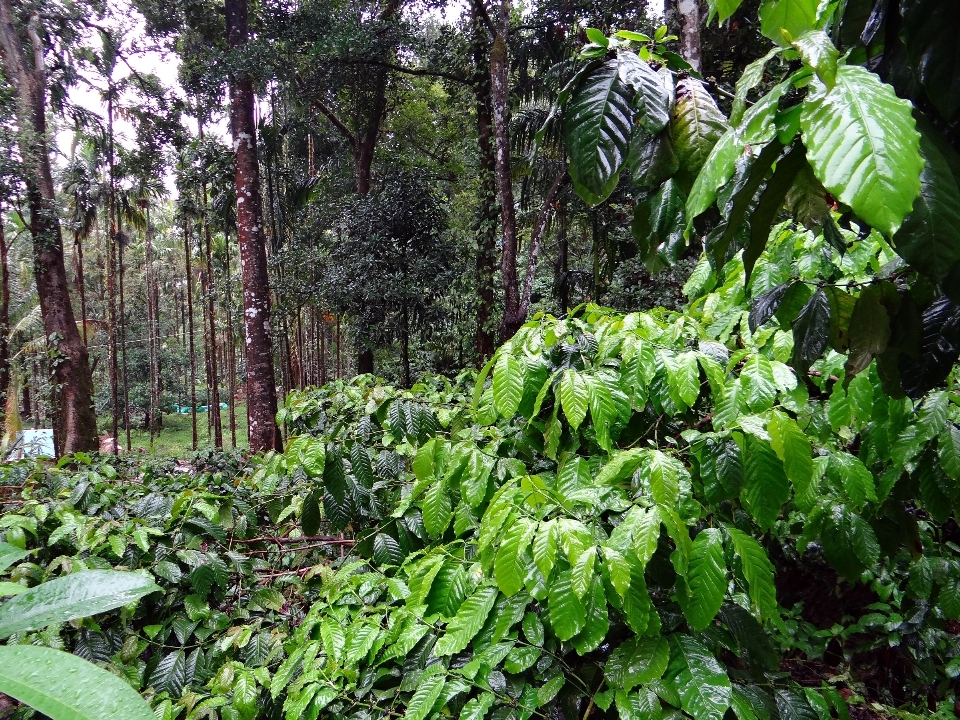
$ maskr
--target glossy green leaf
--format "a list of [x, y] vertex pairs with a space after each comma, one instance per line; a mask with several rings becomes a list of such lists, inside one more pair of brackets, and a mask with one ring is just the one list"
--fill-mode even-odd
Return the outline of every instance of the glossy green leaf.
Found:
[[792, 45], [799, 53], [805, 64], [813, 68], [824, 84], [830, 89], [835, 83], [839, 56], [839, 52], [825, 32], [818, 30], [809, 30], [794, 38]]
[[671, 129], [675, 151], [679, 161], [681, 170], [690, 180], [691, 184], [704, 165], [712, 149], [727, 129], [727, 120], [700, 81], [693, 78], [686, 78], [677, 83], [676, 101], [671, 121]]
[[603, 643], [609, 633], [610, 627], [607, 602], [602, 582], [593, 582], [583, 600], [585, 611], [585, 627], [570, 641], [578, 654], [582, 656], [594, 651]]
[[566, 370], [563, 375], [559, 387], [559, 398], [565, 416], [573, 431], [577, 430], [582, 423], [586, 416], [589, 405], [589, 397], [586, 384], [582, 376], [574, 370]]
[[664, 676], [670, 656], [670, 648], [666, 639], [660, 635], [655, 637], [634, 637], [627, 640], [614, 650], [607, 662], [604, 670], [607, 680], [612, 687], [628, 691], [639, 685], [645, 684]]
[[127, 682], [87, 661], [73, 655], [46, 647], [30, 645], [0, 646], [0, 692], [28, 705], [54, 720], [155, 720], [150, 707]]
[[621, 79], [618, 59], [609, 59], [584, 78], [574, 91], [566, 109], [564, 121], [564, 142], [570, 160], [569, 170], [577, 194], [590, 205], [595, 205], [606, 199], [617, 185], [619, 174], [628, 154], [633, 122], [633, 89]]
[[745, 485], [743, 497], [748, 510], [762, 529], [770, 530], [779, 516], [783, 505], [789, 497], [789, 485], [782, 462], [767, 443], [748, 435], [744, 453], [745, 459]]
[[746, 101], [748, 94], [762, 82], [768, 62], [781, 52], [781, 48], [773, 48], [764, 55], [746, 66], [736, 84], [734, 100], [729, 121], [731, 125], [736, 126], [740, 124], [746, 107]]
[[557, 574], [549, 589], [548, 600], [548, 611], [550, 623], [554, 633], [560, 640], [565, 641], [569, 640], [579, 633], [584, 627], [586, 623], [586, 610], [583, 604], [573, 591], [570, 570], [565, 570]]
[[788, 479], [793, 485], [798, 495], [805, 495], [812, 481], [813, 469], [812, 449], [810, 442], [794, 420], [779, 412], [773, 412], [767, 425], [767, 430], [771, 439], [771, 446], [783, 464], [784, 470]]
[[670, 659], [665, 675], [665, 679], [680, 697], [682, 709], [697, 720], [720, 720], [730, 705], [732, 686], [724, 669], [706, 647], [692, 637], [675, 632], [669, 637]]
[[726, 526], [726, 530], [731, 539], [735, 553], [740, 557], [743, 574], [748, 584], [748, 593], [752, 603], [764, 621], [770, 620], [779, 623], [779, 614], [774, 581], [774, 568], [763, 548], [756, 540], [740, 530]]
[[727, 580], [727, 572], [723, 549], [722, 534], [720, 530], [715, 528], [706, 528], [697, 534], [693, 542], [685, 583], [687, 592], [679, 591], [678, 595], [683, 612], [691, 626], [698, 631], [703, 630], [711, 623], [719, 610], [726, 594]]
[[832, 312], [831, 304], [826, 294], [822, 289], [818, 289], [810, 298], [801, 310], [792, 326], [794, 341], [793, 357], [792, 361], [795, 369], [800, 374], [805, 373], [812, 363], [820, 357], [829, 342]]
[[881, 82], [875, 74], [857, 66], [842, 66], [837, 71], [836, 84], [832, 89], [810, 96], [804, 103], [801, 119], [801, 130], [809, 161], [817, 177], [838, 200], [850, 206], [859, 217], [888, 236], [893, 236], [910, 212], [920, 191], [920, 174], [925, 164], [919, 152], [919, 134], [916, 130], [910, 102], [897, 97], [892, 87]]
[[494, 567], [495, 578], [500, 589], [508, 598], [523, 589], [526, 575], [526, 564], [521, 556], [523, 552], [529, 551], [529, 545], [537, 529], [537, 523], [527, 518], [520, 518], [512, 526], [508, 528], [496, 556]]
[[455, 617], [448, 623], [445, 633], [437, 642], [434, 651], [437, 656], [451, 655], [463, 651], [484, 625], [493, 607], [498, 594], [497, 589], [492, 587], [481, 587], [461, 605]]
[[16, 597], [0, 606], [0, 639], [25, 630], [37, 630], [52, 624], [65, 622], [72, 619], [90, 616], [126, 605], [148, 594], [162, 590], [146, 576], [136, 573], [102, 570], [92, 570], [72, 574], [45, 582]]
[[407, 704], [403, 720], [425, 720], [430, 714], [446, 683], [443, 674], [434, 673], [423, 680], [419, 683], [415, 692]]
[[777, 390], [770, 361], [761, 354], [756, 353], [746, 362], [741, 371], [741, 387], [744, 392], [743, 400], [750, 412], [757, 413], [769, 409], [773, 404], [776, 397]]
[[619, 61], [618, 71], [621, 80], [635, 91], [633, 103], [637, 111], [635, 122], [647, 132], [653, 135], [660, 133], [669, 122], [673, 99], [672, 94], [664, 84], [664, 77], [631, 52], [621, 52], [618, 57]]
[[448, 491], [441, 480], [436, 480], [427, 490], [421, 503], [424, 528], [434, 537], [440, 537], [449, 526], [453, 516], [451, 499]]
[[494, 400], [497, 410], [502, 417], [512, 417], [517, 411], [523, 396], [524, 384], [524, 372], [520, 361], [508, 352], [502, 350], [500, 356], [494, 368], [493, 385]]

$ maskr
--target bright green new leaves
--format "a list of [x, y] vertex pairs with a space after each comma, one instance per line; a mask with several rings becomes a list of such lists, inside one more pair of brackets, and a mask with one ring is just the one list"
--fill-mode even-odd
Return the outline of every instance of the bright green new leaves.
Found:
[[835, 85], [839, 53], [824, 31], [808, 31], [793, 40], [793, 46], [799, 53], [805, 64], [813, 68], [828, 89]]
[[776, 397], [777, 388], [770, 362], [767, 358], [758, 353], [753, 355], [745, 364], [741, 372], [741, 386], [743, 393], [742, 399], [751, 413], [758, 413], [764, 411], [772, 407]]
[[704, 165], [712, 149], [727, 129], [727, 120], [701, 82], [693, 78], [686, 78], [677, 83], [676, 101], [671, 122], [671, 129], [676, 154], [680, 162], [681, 171], [689, 175], [692, 181]]
[[437, 480], [428, 489], [421, 504], [424, 528], [434, 537], [440, 537], [448, 527], [453, 517], [452, 506], [452, 501], [443, 481]]
[[512, 417], [518, 409], [523, 396], [524, 372], [520, 361], [510, 353], [502, 351], [494, 369], [493, 384], [493, 391], [495, 406], [502, 417]]
[[0, 646], [0, 692], [28, 705], [54, 720], [156, 720], [150, 707], [127, 682], [87, 661], [71, 654], [45, 647], [29, 645]]
[[789, 484], [785, 474], [783, 464], [768, 444], [747, 434], [745, 452], [745, 485], [743, 497], [748, 510], [762, 529], [767, 530], [772, 528], [780, 513], [782, 506], [789, 498]]
[[[760, 8], [761, 33], [781, 46], [789, 47], [790, 39], [799, 37], [803, 33], [816, 27], [817, 23], [818, 0], [765, 0]], [[786, 30], [787, 37], [783, 36]]]
[[677, 633], [669, 636], [670, 658], [664, 679], [680, 698], [682, 709], [697, 720], [720, 720], [730, 705], [732, 685], [723, 668], [704, 645], [688, 635]]
[[559, 387], [559, 398], [565, 416], [572, 429], [576, 431], [585, 419], [589, 405], [589, 396], [586, 383], [581, 375], [574, 370], [566, 370], [563, 375]]
[[685, 578], [686, 592], [681, 588], [678, 592], [678, 597], [685, 616], [692, 627], [697, 630], [703, 630], [710, 624], [722, 605], [726, 593], [727, 575], [723, 549], [722, 532], [715, 528], [707, 528], [699, 533], [694, 540], [688, 565], [688, 571]]
[[739, 556], [743, 575], [748, 585], [748, 594], [754, 607], [758, 612], [762, 620], [780, 623], [774, 580], [774, 568], [762, 547], [756, 540], [741, 531], [729, 526], [724, 526], [731, 539], [735, 553]]
[[488, 617], [498, 595], [497, 589], [492, 587], [481, 587], [472, 595], [465, 600], [455, 616], [447, 626], [445, 634], [437, 641], [434, 651], [437, 656], [452, 655], [463, 650], [480, 630]]
[[669, 508], [674, 508], [679, 501], [681, 477], [686, 477], [687, 471], [678, 460], [658, 450], [645, 451], [645, 459], [641, 461], [639, 468], [639, 475], [641, 486], [648, 490], [657, 504]]
[[604, 671], [610, 686], [627, 691], [639, 685], [645, 684], [664, 676], [670, 656], [670, 648], [666, 639], [661, 636], [654, 637], [633, 637], [621, 644], [610, 656], [606, 664]]
[[554, 633], [560, 640], [565, 641], [569, 640], [578, 634], [584, 627], [586, 623], [586, 611], [583, 603], [573, 591], [570, 570], [564, 570], [558, 574], [556, 578], [551, 584], [548, 596], [548, 612], [550, 624]]
[[637, 448], [616, 453], [610, 461], [602, 467], [595, 480], [598, 485], [612, 485], [631, 477], [647, 456], [648, 451]]
[[527, 569], [527, 562], [522, 553], [529, 551], [529, 546], [534, 537], [537, 527], [537, 523], [529, 518], [519, 518], [513, 525], [508, 528], [496, 556], [494, 567], [494, 572], [497, 584], [502, 592], [509, 598], [523, 588]]
[[773, 412], [767, 424], [767, 430], [771, 439], [771, 446], [782, 462], [787, 477], [794, 486], [797, 496], [804, 496], [811, 485], [813, 470], [812, 450], [810, 442], [794, 420], [779, 412]]
[[150, 578], [138, 573], [103, 570], [92, 570], [76, 573], [45, 582], [19, 595], [0, 606], [0, 638], [5, 638], [14, 633], [40, 629], [49, 625], [96, 614], [124, 606], [148, 594], [161, 590]]
[[598, 445], [609, 453], [612, 449], [611, 428], [617, 417], [617, 410], [615, 406], [609, 389], [600, 377], [594, 376], [586, 376], [585, 381], [587, 386], [588, 402], [592, 421]]
[[618, 59], [609, 59], [584, 78], [574, 92], [566, 108], [563, 127], [565, 145], [570, 159], [569, 170], [577, 194], [590, 205], [595, 205], [606, 199], [617, 185], [620, 171], [628, 155], [633, 121], [632, 102], [634, 91], [621, 77]]
[[[892, 87], [881, 82], [875, 74], [855, 65], [838, 68], [835, 87], [805, 99], [801, 116], [801, 130], [809, 161], [817, 177], [836, 198], [849, 206], [857, 215], [889, 237], [897, 231], [910, 211], [920, 190], [920, 175], [924, 164], [919, 152], [919, 134], [916, 130], [910, 103], [897, 97]], [[783, 0], [784, 4], [793, 4], [794, 0]]]

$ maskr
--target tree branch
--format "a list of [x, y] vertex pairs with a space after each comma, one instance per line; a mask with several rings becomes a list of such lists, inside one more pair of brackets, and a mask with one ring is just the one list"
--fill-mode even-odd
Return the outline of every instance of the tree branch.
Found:
[[316, 99], [313, 103], [317, 108], [345, 137], [350, 143], [355, 150], [358, 146], [358, 139], [342, 120], [341, 121], [335, 112], [320, 100]]

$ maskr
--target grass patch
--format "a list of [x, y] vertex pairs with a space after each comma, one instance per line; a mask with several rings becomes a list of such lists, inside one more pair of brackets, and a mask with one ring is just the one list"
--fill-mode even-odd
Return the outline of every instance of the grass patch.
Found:
[[[131, 451], [168, 456], [188, 456], [192, 451], [192, 427], [190, 414], [164, 413], [162, 422], [163, 426], [159, 434], [154, 436], [152, 445], [149, 432], [138, 428], [131, 429]], [[237, 448], [248, 448], [247, 431], [247, 415], [245, 403], [236, 403], [236, 430]], [[198, 436], [197, 449], [201, 450], [213, 447], [213, 435], [208, 433], [208, 413], [197, 413], [197, 428]], [[221, 409], [221, 417], [224, 448], [228, 449], [233, 447], [229, 424], [229, 410]], [[122, 448], [126, 447], [126, 433], [121, 429], [118, 437]], [[100, 426], [109, 425], [109, 419], [105, 422], [101, 419]]]

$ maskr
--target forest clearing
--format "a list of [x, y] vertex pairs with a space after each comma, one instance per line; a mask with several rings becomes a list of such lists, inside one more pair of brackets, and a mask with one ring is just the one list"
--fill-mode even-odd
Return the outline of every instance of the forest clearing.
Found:
[[960, 5], [954, 0], [536, 0], [168, 0], [0, 0], [0, 531], [0, 717], [4, 720], [852, 720], [960, 718]]

